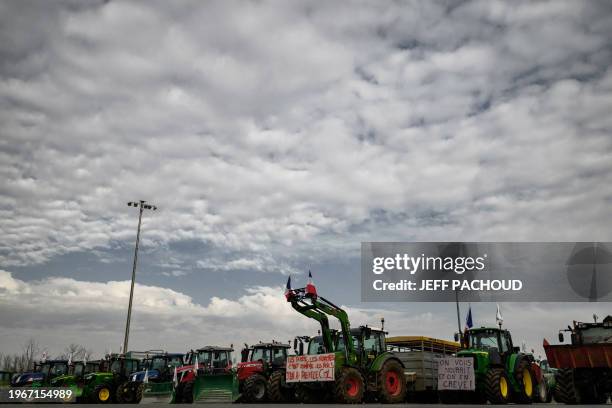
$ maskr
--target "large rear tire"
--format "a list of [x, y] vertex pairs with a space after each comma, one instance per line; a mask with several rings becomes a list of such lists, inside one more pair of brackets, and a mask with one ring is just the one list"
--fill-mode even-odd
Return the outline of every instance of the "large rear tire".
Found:
[[268, 397], [271, 402], [292, 402], [294, 399], [294, 388], [287, 386], [285, 379], [285, 370], [277, 370], [272, 373], [268, 381]]
[[485, 379], [485, 394], [488, 401], [492, 404], [507, 404], [510, 399], [510, 383], [506, 374], [503, 368], [492, 368], [487, 371]]
[[576, 388], [574, 381], [574, 374], [572, 369], [559, 369], [556, 376], [556, 385], [554, 393], [554, 398], [556, 402], [568, 404], [577, 404], [581, 402], [579, 396], [578, 390]]
[[363, 377], [357, 369], [350, 367], [346, 367], [341, 370], [340, 377], [335, 380], [334, 397], [335, 401], [339, 403], [356, 404], [362, 403], [364, 396], [365, 389]]
[[398, 361], [390, 359], [386, 361], [379, 372], [377, 380], [378, 385], [377, 396], [379, 402], [394, 404], [404, 402], [406, 395], [407, 388], [406, 385], [406, 380], [403, 367]]
[[515, 371], [515, 381], [519, 384], [520, 388], [519, 392], [515, 393], [515, 401], [519, 404], [531, 404], [534, 398], [536, 381], [531, 364], [527, 359], [523, 358], [519, 363]]
[[144, 388], [143, 384], [138, 382], [126, 381], [117, 387], [116, 391], [115, 396], [117, 403], [130, 404], [135, 404], [139, 403], [142, 398]]
[[260, 374], [253, 374], [245, 380], [243, 391], [244, 399], [245, 402], [260, 403], [266, 401], [267, 387], [267, 382], [264, 376]]

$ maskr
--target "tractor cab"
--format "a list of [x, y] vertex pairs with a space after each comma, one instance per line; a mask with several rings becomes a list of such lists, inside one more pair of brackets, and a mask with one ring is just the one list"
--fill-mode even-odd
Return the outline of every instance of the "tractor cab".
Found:
[[112, 373], [114, 377], [115, 376], [123, 378], [127, 377], [132, 373], [139, 370], [139, 366], [140, 361], [136, 359], [130, 358], [125, 357], [120, 355], [110, 356], [105, 360], [102, 361], [100, 365], [100, 371]]
[[[377, 356], [387, 351], [386, 348], [385, 340], [387, 332], [366, 326], [361, 326], [357, 328], [352, 328], [350, 332], [351, 334], [353, 344], [356, 351], [359, 364], [363, 364], [365, 366], [370, 366]], [[337, 351], [345, 351], [345, 343], [342, 334], [340, 334], [337, 344]]]
[[473, 328], [465, 331], [462, 341], [462, 348], [465, 349], [459, 352], [465, 354], [471, 352], [484, 352], [489, 353], [491, 352], [498, 353], [503, 357], [515, 352], [519, 352], [519, 349], [514, 347], [510, 332], [507, 330], [496, 328], [490, 328], [483, 327], [479, 328]]
[[82, 362], [84, 361], [78, 361], [74, 362], [70, 369], [69, 375], [71, 375], [77, 378], [83, 378], [86, 374], [93, 373], [99, 371], [100, 367], [100, 362], [98, 361]]
[[288, 344], [284, 344], [277, 342], [273, 342], [271, 343], [260, 343], [248, 348], [248, 354], [245, 362], [260, 362], [264, 365], [277, 366], [284, 366], [287, 356], [287, 352], [290, 347]]
[[207, 346], [188, 353], [185, 365], [176, 371], [180, 379], [178, 385], [174, 391], [174, 402], [192, 403], [196, 401], [205, 402], [234, 402], [238, 395], [238, 382], [235, 370], [232, 369], [232, 357], [233, 347]]
[[607, 343], [612, 343], [612, 315], [605, 318], [602, 322], [588, 323], [575, 321], [573, 327], [568, 326], [568, 329], [559, 332], [559, 341], [563, 343], [564, 339], [563, 331], [567, 331], [571, 332], [571, 341], [572, 345], [577, 346]]
[[141, 371], [133, 372], [130, 377], [130, 381], [143, 382], [146, 374], [147, 381], [159, 382], [160, 381], [165, 381], [172, 378], [175, 369], [184, 366], [184, 355], [180, 353], [165, 353], [161, 354], [155, 355], [142, 361], [140, 368]]
[[198, 367], [198, 371], [209, 373], [226, 373], [230, 371], [232, 367], [232, 356], [233, 348], [229, 348], [212, 346], [208, 346], [197, 350], [190, 355], [189, 365], [194, 365], [197, 357]]

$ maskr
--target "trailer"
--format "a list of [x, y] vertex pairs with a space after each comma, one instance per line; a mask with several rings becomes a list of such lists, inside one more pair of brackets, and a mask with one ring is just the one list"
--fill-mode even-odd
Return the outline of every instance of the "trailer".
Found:
[[386, 343], [388, 351], [392, 352], [404, 365], [408, 388], [408, 399], [412, 401], [427, 402], [434, 402], [438, 400], [437, 391], [437, 384], [438, 372], [436, 360], [443, 357], [452, 356], [460, 349], [460, 344], [456, 342], [445, 340], [421, 336], [398, 336], [387, 338]]

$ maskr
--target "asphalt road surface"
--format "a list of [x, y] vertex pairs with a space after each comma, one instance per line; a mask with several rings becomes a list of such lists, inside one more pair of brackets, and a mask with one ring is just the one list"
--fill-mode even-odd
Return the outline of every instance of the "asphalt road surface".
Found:
[[[346, 408], [351, 405], [339, 404], [318, 404], [314, 405], [302, 404], [230, 404], [212, 403], [214, 404], [196, 404], [206, 408], [221, 407], [227, 408], [231, 406], [247, 408], [296, 408], [296, 406], [302, 407], [333, 408], [343, 407]], [[393, 405], [387, 404], [373, 404], [366, 404], [368, 408], [418, 408], [422, 407], [433, 408], [470, 408], [481, 407], [484, 405], [476, 405], [454, 404], [450, 405], [442, 404], [397, 404]], [[1, 404], [2, 408], [11, 406], [23, 408], [33, 408], [48, 404], [39, 403], [37, 404]], [[174, 408], [178, 405], [162, 404], [145, 404], [148, 405], [162, 408], [169, 407]], [[135, 408], [134, 404], [113, 404], [112, 407], [116, 407]], [[71, 404], [71, 407], [87, 408], [91, 408], [92, 404]], [[551, 404], [533, 404], [532, 408], [543, 407]], [[602, 407], [602, 405], [580, 405], [587, 407]], [[551, 403], [559, 407], [563, 404], [559, 404]], [[612, 405], [610, 402], [606, 406]], [[53, 404], [56, 408], [58, 404]], [[572, 407], [577, 407], [577, 404]]]

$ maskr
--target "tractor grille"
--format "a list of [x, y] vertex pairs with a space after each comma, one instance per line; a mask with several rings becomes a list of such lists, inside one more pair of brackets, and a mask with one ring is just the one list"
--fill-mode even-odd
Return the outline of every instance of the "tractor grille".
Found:
[[233, 399], [232, 392], [225, 390], [211, 390], [202, 392], [195, 402], [198, 403], [232, 403]]

